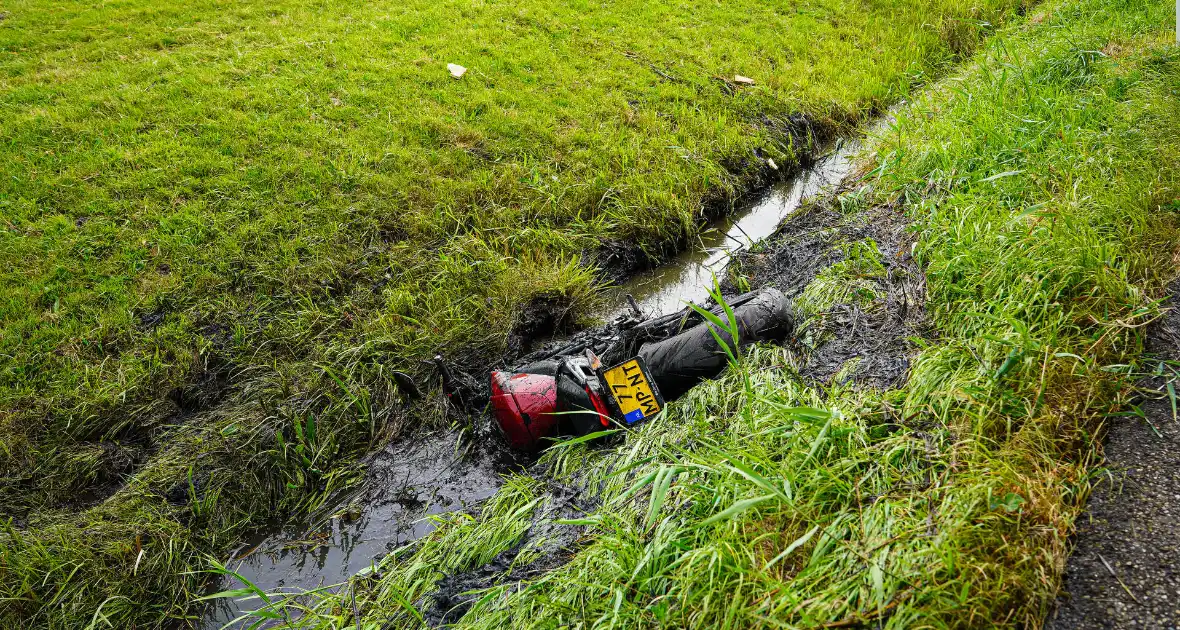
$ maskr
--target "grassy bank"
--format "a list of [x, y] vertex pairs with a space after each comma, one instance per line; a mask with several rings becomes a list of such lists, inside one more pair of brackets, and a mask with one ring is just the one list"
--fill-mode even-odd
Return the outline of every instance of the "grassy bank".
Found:
[[[453, 516], [421, 543], [394, 553], [373, 572], [334, 592], [293, 602], [305, 627], [417, 627], [441, 576], [475, 569], [506, 553], [511, 560], [501, 582], [479, 595], [459, 627], [558, 627], [572, 625], [623, 627], [1039, 627], [1059, 584], [1068, 535], [1087, 491], [1102, 419], [1127, 404], [1128, 368], [1140, 358], [1143, 326], [1159, 313], [1156, 300], [1177, 271], [1177, 224], [1180, 194], [1180, 51], [1173, 43], [1171, 6], [1137, 1], [1055, 0], [993, 39], [964, 72], [920, 96], [876, 145], [866, 177], [825, 211], [837, 218], [825, 227], [841, 235], [866, 217], [902, 214], [912, 223], [913, 245], [887, 257], [875, 241], [852, 239], [842, 243], [843, 261], [819, 272], [796, 305], [814, 318], [853, 305], [867, 316], [893, 308], [881, 290], [910, 253], [925, 275], [928, 334], [914, 340], [910, 377], [902, 387], [884, 392], [856, 387], [851, 364], [825, 386], [804, 382], [811, 356], [823, 350], [823, 335], [806, 337], [798, 348], [756, 348], [719, 381], [700, 386], [658, 418], [606, 450], [573, 443], [552, 449], [545, 458], [558, 482], [581, 485], [598, 506], [573, 516], [540, 483], [518, 478], [474, 517]], [[532, 522], [537, 531], [574, 527], [580, 542], [566, 565], [520, 581], [545, 542], [523, 534]]]
[[[413, 423], [438, 422], [437, 408], [406, 401], [392, 372], [405, 371], [430, 390], [420, 359], [436, 351], [494, 353], [523, 305], [540, 296], [577, 307], [592, 299], [593, 262], [610, 262], [605, 253], [664, 252], [692, 238], [706, 209], [722, 210], [750, 187], [777, 176], [768, 158], [787, 171], [811, 148], [812, 135], [849, 125], [941, 73], [1022, 5], [1019, 0], [814, 1], [777, 5], [738, 0], [707, 7], [681, 2], [530, 3], [406, 2], [356, 6], [292, 1], [167, 5], [141, 0], [98, 4], [16, 0], [0, 13], [0, 512], [13, 518], [0, 533], [0, 626], [153, 626], [183, 619], [201, 576], [184, 573], [264, 519], [313, 507], [354, 477], [353, 456]], [[447, 62], [470, 68], [460, 81], [447, 75]], [[754, 78], [754, 87], [733, 83], [737, 74]]]

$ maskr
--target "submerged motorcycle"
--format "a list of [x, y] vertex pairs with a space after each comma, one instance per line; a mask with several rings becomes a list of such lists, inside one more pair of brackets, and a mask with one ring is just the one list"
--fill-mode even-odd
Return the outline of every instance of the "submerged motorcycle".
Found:
[[[721, 374], [728, 360], [717, 339], [731, 347], [734, 341], [727, 331], [717, 327], [691, 308], [646, 321], [633, 304], [633, 313], [598, 333], [587, 334], [556, 349], [525, 358], [527, 363], [514, 372], [496, 371], [491, 372], [491, 405], [496, 422], [512, 447], [533, 452], [544, 446], [548, 437], [585, 435], [608, 428], [613, 424], [632, 425], [653, 417], [663, 409], [665, 402], [677, 398], [702, 380]], [[758, 342], [780, 342], [791, 334], [795, 324], [787, 297], [776, 289], [768, 288], [727, 300], [737, 322], [739, 347]], [[721, 306], [712, 309], [713, 314], [726, 318]]]

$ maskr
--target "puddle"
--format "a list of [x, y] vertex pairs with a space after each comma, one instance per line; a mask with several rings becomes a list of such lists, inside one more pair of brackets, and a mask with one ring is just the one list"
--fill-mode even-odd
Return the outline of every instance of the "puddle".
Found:
[[[855, 166], [854, 158], [863, 145], [858, 139], [841, 139], [812, 168], [804, 170], [794, 177], [771, 188], [746, 207], [717, 221], [700, 238], [696, 247], [684, 252], [658, 268], [638, 274], [614, 290], [610, 304], [623, 304], [603, 315], [608, 321], [626, 309], [625, 294], [631, 294], [647, 317], [658, 317], [678, 311], [689, 301], [700, 304], [706, 301], [715, 274], [718, 279], [734, 253], [747, 248], [772, 235], [783, 220], [801, 206], [803, 202], [840, 183]], [[875, 125], [870, 133], [881, 130], [887, 122]]]
[[[460, 442], [458, 433], [448, 432], [392, 444], [376, 455], [358, 492], [338, 502], [335, 512], [311, 524], [270, 532], [238, 552], [235, 559], [226, 564], [267, 593], [298, 592], [344, 581], [398, 547], [428, 534], [435, 526], [428, 516], [458, 510], [469, 511], [494, 494], [501, 484], [503, 474], [515, 467], [510, 453], [494, 448], [482, 448], [468, 440]], [[204, 630], [220, 629], [246, 611], [257, 608], [257, 600], [240, 601], [217, 599], [201, 621]], [[218, 588], [240, 588], [236, 580], [224, 580]], [[252, 618], [229, 627], [244, 628], [257, 620]]]

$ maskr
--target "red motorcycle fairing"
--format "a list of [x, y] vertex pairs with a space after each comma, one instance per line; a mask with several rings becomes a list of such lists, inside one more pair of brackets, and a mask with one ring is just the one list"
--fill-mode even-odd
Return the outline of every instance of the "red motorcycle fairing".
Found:
[[497, 371], [491, 374], [491, 402], [496, 419], [513, 448], [528, 450], [535, 449], [541, 439], [555, 433], [558, 418], [555, 414], [557, 403], [556, 379], [552, 376], [523, 373], [515, 374]]

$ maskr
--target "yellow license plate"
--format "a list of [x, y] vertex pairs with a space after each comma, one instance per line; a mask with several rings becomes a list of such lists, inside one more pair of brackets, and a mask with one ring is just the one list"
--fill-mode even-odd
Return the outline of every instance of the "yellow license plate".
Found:
[[654, 416], [661, 410], [664, 401], [650, 379], [645, 366], [640, 358], [636, 357], [602, 372], [603, 379], [614, 400], [619, 411], [627, 424], [632, 424]]

